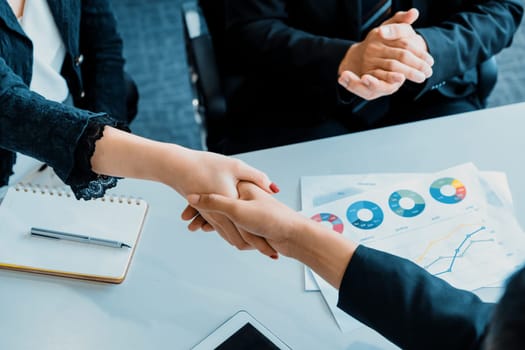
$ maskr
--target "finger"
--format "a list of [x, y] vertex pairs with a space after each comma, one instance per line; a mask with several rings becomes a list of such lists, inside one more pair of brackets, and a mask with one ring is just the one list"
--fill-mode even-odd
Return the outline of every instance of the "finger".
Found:
[[[222, 228], [220, 223], [217, 222], [212, 219], [209, 218], [207, 219], [208, 223], [208, 225], [211, 225], [220, 236], [227, 242], [231, 245], [233, 246], [234, 245], [232, 240], [230, 239], [230, 235], [226, 233], [226, 231]], [[213, 222], [213, 224], [211, 224], [208, 222]]]
[[378, 30], [380, 37], [386, 40], [398, 40], [407, 37], [413, 36], [415, 32], [411, 26], [407, 24], [403, 24], [393, 23], [395, 24], [390, 24], [379, 26]]
[[[212, 232], [216, 231], [214, 227], [204, 219], [205, 222], [201, 224], [200, 230], [202, 230], [204, 232]], [[194, 220], [197, 219], [196, 217]], [[188, 227], [189, 229], [189, 224]]]
[[217, 231], [221, 234], [222, 237], [228, 237], [228, 241], [238, 249], [241, 250], [249, 250], [255, 248], [243, 238], [237, 228], [227, 217], [221, 216], [216, 216], [215, 214], [213, 226], [217, 228]]
[[374, 76], [369, 74], [364, 74], [361, 79], [367, 83], [368, 89], [372, 91], [379, 97], [392, 94], [398, 90], [402, 83], [389, 83], [385, 81], [378, 79]]
[[399, 11], [395, 13], [392, 17], [382, 23], [382, 25], [396, 23], [401, 23], [412, 24], [417, 20], [419, 16], [419, 11], [415, 8], [413, 8], [407, 11]]
[[279, 189], [275, 183], [271, 182], [266, 174], [254, 168], [243, 162], [241, 162], [239, 167], [240, 173], [239, 177], [243, 180], [252, 182], [258, 186], [262, 189], [269, 193], [275, 193], [279, 192]]
[[342, 86], [348, 89], [350, 86], [361, 84], [360, 77], [351, 71], [346, 70], [342, 72], [338, 79], [338, 83]]
[[242, 181], [238, 183], [237, 188], [238, 193], [240, 199], [248, 200], [257, 198], [264, 195], [268, 195], [267, 194], [266, 192], [262, 192], [261, 189], [252, 183], [250, 182]]
[[401, 85], [400, 83], [392, 84], [380, 81], [367, 73], [360, 78], [352, 72], [348, 71], [344, 71], [339, 78], [338, 82], [349, 91], [366, 100], [372, 100], [395, 92]]
[[233, 209], [235, 200], [218, 194], [191, 194], [186, 197], [189, 204], [198, 210], [204, 210], [213, 212], [217, 212], [227, 216]]
[[428, 77], [424, 73], [415, 68], [409, 66], [394, 59], [381, 59], [376, 64], [379, 69], [401, 73], [407, 78], [405, 79], [412, 81], [416, 83], [421, 83], [425, 81]]
[[417, 40], [409, 40], [405, 39], [395, 40], [391, 40], [385, 43], [387, 45], [390, 47], [397, 48], [409, 51], [419, 58], [423, 60], [431, 67], [434, 65], [434, 60], [428, 51], [420, 45], [417, 44]]
[[215, 229], [212, 225], [207, 222], [201, 227], [201, 228], [202, 231], [207, 232], [211, 232], [215, 231]]
[[[246, 249], [246, 242], [243, 241], [237, 229], [229, 219], [229, 215], [235, 216], [235, 200], [218, 194], [192, 194], [187, 196], [187, 199], [190, 204], [201, 211], [207, 211], [211, 213], [204, 216], [208, 223], [202, 226], [202, 230], [207, 232], [215, 230], [226, 240], [231, 244], [240, 249]], [[220, 215], [214, 215], [213, 213], [218, 214]]]
[[261, 253], [273, 259], [278, 259], [278, 252], [270, 246], [268, 242], [263, 238], [259, 236], [249, 233], [243, 229], [239, 229], [239, 232], [244, 240]]
[[186, 221], [193, 219], [195, 216], [199, 214], [198, 210], [188, 205], [183, 211], [181, 215], [181, 218]]
[[396, 72], [385, 71], [383, 70], [377, 69], [366, 73], [373, 76], [378, 79], [386, 82], [392, 84], [397, 84], [395, 83], [403, 84], [406, 79], [404, 75], [400, 73]]
[[198, 215], [194, 217], [194, 218], [190, 223], [188, 226], [188, 229], [193, 232], [194, 231], [196, 231], [202, 228], [207, 222], [201, 215]]
[[365, 91], [369, 89], [367, 86], [363, 86], [363, 82], [361, 82], [360, 78], [354, 73], [350, 71], [343, 71], [338, 79], [338, 83], [350, 92], [351, 92], [363, 98], [366, 98], [358, 91], [361, 90]]
[[369, 100], [373, 99], [377, 97], [369, 88], [368, 81], [364, 81], [359, 78], [356, 74], [350, 71], [343, 71], [340, 76], [338, 80], [339, 84], [344, 87], [350, 92], [364, 99]]
[[214, 219], [210, 213], [207, 213], [203, 215], [203, 216], [207, 223], [205, 225], [209, 226], [210, 227], [215, 231], [226, 241], [231, 245], [233, 245], [233, 241], [230, 239], [230, 235], [225, 233], [227, 232], [222, 228], [221, 223]]
[[[409, 50], [402, 49], [398, 48], [386, 47], [383, 51], [382, 56], [388, 60], [390, 59], [394, 59], [400, 63], [413, 69], [423, 74], [423, 77], [419, 76], [424, 80], [432, 75], [432, 69], [430, 65], [424, 60], [420, 58], [413, 53]], [[402, 73], [408, 78], [409, 71], [403, 66], [395, 65], [398, 67], [402, 67], [405, 71], [399, 71], [397, 72]], [[393, 65], [391, 70], [395, 71], [395, 67]], [[394, 62], [388, 62], [389, 65]]]

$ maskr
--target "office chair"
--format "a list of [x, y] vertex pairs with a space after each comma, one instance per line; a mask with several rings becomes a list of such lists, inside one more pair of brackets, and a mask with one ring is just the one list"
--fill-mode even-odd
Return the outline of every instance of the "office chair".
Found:
[[126, 96], [127, 120], [128, 124], [132, 122], [135, 118], [138, 112], [139, 91], [136, 83], [129, 73], [125, 72], [124, 71], [125, 91]]
[[498, 70], [497, 64], [495, 55], [478, 65], [478, 76], [480, 79], [477, 90], [480, 102], [485, 109], [487, 106], [488, 99], [494, 88], [497, 82]]
[[[191, 85], [194, 97], [193, 102], [197, 122], [201, 125], [201, 133], [204, 145], [212, 145], [219, 141], [214, 135], [210, 135], [206, 130], [221, 130], [221, 120], [228, 111], [227, 98], [228, 94], [242, 84], [242, 77], [228, 75], [223, 68], [221, 61], [222, 37], [224, 29], [224, 0], [191, 0], [183, 3], [181, 7], [182, 13], [184, 38]], [[497, 81], [498, 69], [495, 57], [493, 56], [477, 66], [479, 79], [477, 92], [483, 108], [487, 107], [487, 101]]]
[[226, 100], [223, 90], [220, 71], [217, 62], [214, 45], [203, 10], [197, 1], [188, 1], [181, 4], [183, 26], [183, 30], [187, 61], [189, 70], [190, 80], [193, 96], [193, 104], [196, 122], [201, 126], [201, 133], [203, 148], [206, 148], [207, 142], [207, 130], [214, 124], [219, 123], [226, 112]]

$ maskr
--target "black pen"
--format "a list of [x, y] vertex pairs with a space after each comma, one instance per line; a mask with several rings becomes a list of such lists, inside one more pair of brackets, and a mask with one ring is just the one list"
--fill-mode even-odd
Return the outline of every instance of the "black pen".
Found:
[[49, 238], [60, 239], [84, 243], [100, 245], [117, 248], [128, 247], [126, 248], [131, 248], [131, 246], [122, 242], [106, 239], [71, 233], [62, 232], [46, 229], [32, 227], [30, 231], [31, 235]]

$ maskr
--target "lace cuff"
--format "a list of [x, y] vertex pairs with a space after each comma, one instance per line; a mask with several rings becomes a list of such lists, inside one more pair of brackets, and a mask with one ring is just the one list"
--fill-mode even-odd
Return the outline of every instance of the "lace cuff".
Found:
[[122, 123], [104, 115], [95, 117], [89, 119], [88, 124], [80, 138], [75, 153], [75, 163], [67, 182], [70, 186], [76, 198], [87, 200], [104, 196], [106, 190], [115, 187], [119, 178], [111, 176], [97, 174], [92, 171], [91, 166], [91, 159], [95, 150], [95, 144], [103, 135], [104, 127], [107, 125], [126, 131], [130, 131], [126, 124]]

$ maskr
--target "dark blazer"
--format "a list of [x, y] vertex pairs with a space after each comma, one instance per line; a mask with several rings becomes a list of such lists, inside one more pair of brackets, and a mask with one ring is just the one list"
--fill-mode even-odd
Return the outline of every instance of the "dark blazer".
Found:
[[359, 246], [351, 259], [340, 286], [338, 307], [378, 332], [403, 349], [448, 350], [481, 349], [494, 308], [494, 304], [482, 302], [474, 293], [454, 288], [443, 280], [430, 274], [417, 265], [405, 259], [363, 246]]
[[[222, 52], [224, 63], [228, 65], [228, 74], [246, 77], [244, 83], [230, 94], [229, 99], [231, 110], [240, 124], [247, 121], [268, 123], [272, 121], [282, 125], [299, 126], [311, 124], [334, 116], [347, 117], [352, 114], [351, 106], [343, 104], [338, 94], [337, 73], [339, 64], [350, 46], [360, 40], [356, 24], [357, 15], [350, 0], [226, 0], [225, 39], [226, 50]], [[423, 96], [431, 90], [438, 90], [441, 94], [455, 98], [470, 96], [475, 92], [478, 79], [476, 66], [510, 45], [523, 13], [522, 1], [516, 0], [434, 0], [415, 0], [411, 1], [393, 0], [393, 11], [405, 10], [416, 6], [420, 11], [420, 17], [414, 25], [417, 32], [426, 40], [430, 54], [436, 59], [432, 75], [424, 84], [405, 83], [401, 89], [391, 97], [385, 99], [400, 99], [408, 103]]]
[[78, 142], [90, 118], [107, 115], [116, 120], [127, 123], [122, 48], [122, 40], [116, 28], [116, 22], [108, 0], [47, 0], [66, 49], [66, 55], [61, 73], [66, 80], [76, 108], [72, 108], [46, 100], [28, 89], [31, 80], [33, 59], [31, 41], [24, 33], [6, 0], [0, 0], [0, 186], [6, 184], [15, 160], [15, 152], [20, 152], [36, 158], [49, 164], [63, 180], [67, 181], [74, 165], [74, 154]]

